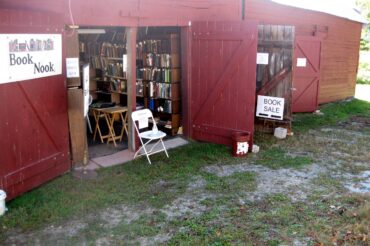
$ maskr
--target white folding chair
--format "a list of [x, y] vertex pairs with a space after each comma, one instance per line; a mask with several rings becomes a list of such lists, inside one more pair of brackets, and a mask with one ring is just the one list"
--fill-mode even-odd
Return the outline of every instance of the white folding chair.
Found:
[[[162, 139], [166, 136], [166, 133], [158, 130], [157, 126], [151, 111], [148, 109], [142, 109], [132, 113], [131, 117], [140, 140], [141, 146], [134, 156], [134, 160], [138, 156], [146, 155], [149, 162], [151, 164], [150, 158], [149, 157], [150, 155], [164, 151], [168, 159], [169, 158], [168, 154]], [[151, 119], [153, 123], [153, 127], [152, 130], [145, 131], [140, 133], [140, 130], [149, 127], [149, 119]], [[147, 149], [148, 145], [153, 141], [157, 141], [148, 151]], [[155, 149], [159, 142], [163, 146], [159, 149]], [[142, 149], [144, 153], [139, 154]], [[148, 140], [144, 143], [143, 139]]]

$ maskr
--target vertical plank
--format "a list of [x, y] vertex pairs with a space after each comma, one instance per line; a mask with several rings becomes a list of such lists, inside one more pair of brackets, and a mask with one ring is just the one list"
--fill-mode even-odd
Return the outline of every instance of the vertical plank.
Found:
[[[78, 35], [77, 31], [73, 30], [69, 30], [67, 33], [66, 37], [65, 35], [66, 47], [66, 58], [79, 58], [79, 46]], [[79, 78], [67, 78], [67, 87], [80, 87], [81, 85], [81, 79]]]
[[128, 72], [127, 87], [128, 95], [128, 99], [127, 103], [129, 119], [128, 120], [128, 146], [130, 151], [135, 151], [137, 144], [137, 136], [135, 135], [135, 131], [133, 123], [131, 117], [132, 112], [136, 110], [136, 53], [137, 31], [137, 27], [129, 27], [127, 30], [127, 50]]
[[81, 89], [73, 88], [68, 90], [68, 113], [69, 123], [70, 139], [72, 154], [72, 160], [73, 164], [85, 164], [87, 161], [87, 156], [84, 155], [87, 153], [87, 143], [86, 128], [86, 124], [84, 116], [84, 109], [83, 90]]

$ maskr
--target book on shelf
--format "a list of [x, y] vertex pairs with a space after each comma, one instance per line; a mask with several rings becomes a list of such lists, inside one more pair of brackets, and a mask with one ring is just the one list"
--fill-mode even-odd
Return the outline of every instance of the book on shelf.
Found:
[[171, 98], [172, 94], [172, 89], [171, 91], [172, 85], [170, 84], [162, 83], [158, 83], [154, 81], [150, 81], [149, 84], [149, 96], [152, 98]]
[[113, 44], [108, 42], [104, 42], [103, 44], [102, 42], [100, 54], [101, 56], [110, 57], [122, 57], [125, 53], [126, 55], [126, 49], [125, 45], [117, 44]]
[[171, 66], [171, 55], [169, 54], [158, 54], [150, 53], [146, 54], [146, 59], [143, 59], [143, 66], [153, 67], [170, 68]]
[[172, 102], [169, 100], [165, 100], [163, 106], [163, 112], [171, 114], [172, 112]]
[[162, 68], [137, 68], [137, 73], [136, 75], [138, 79], [149, 80], [160, 82], [170, 83], [176, 81], [172, 81], [174, 76], [174, 71], [176, 74], [176, 69]]
[[142, 80], [138, 80], [137, 82], [136, 80], [136, 92], [137, 96], [144, 96], [144, 85]]
[[127, 92], [126, 81], [121, 80], [117, 79], [112, 79], [110, 84], [111, 86], [111, 90], [112, 92], [121, 93], [125, 93]]
[[123, 64], [121, 63], [108, 63], [106, 67], [106, 75], [110, 76], [114, 76], [124, 78], [126, 78], [126, 74], [123, 71]]
[[[157, 40], [151, 39], [153, 40], [146, 40], [142, 41], [137, 44], [137, 54], [150, 53], [171, 53], [171, 49], [170, 40], [166, 39]], [[142, 59], [145, 57], [141, 57], [138, 59]]]

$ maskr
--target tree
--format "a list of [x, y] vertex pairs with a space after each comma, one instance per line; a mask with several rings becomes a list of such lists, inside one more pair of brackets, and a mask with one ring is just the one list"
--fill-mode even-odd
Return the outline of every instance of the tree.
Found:
[[[366, 51], [370, 50], [370, 31], [367, 25], [364, 25], [364, 27], [362, 31], [361, 39], [361, 43], [360, 44], [361, 46], [361, 50], [366, 50]], [[362, 15], [369, 21], [370, 19], [370, 0], [356, 0], [356, 4], [359, 9], [360, 10]]]

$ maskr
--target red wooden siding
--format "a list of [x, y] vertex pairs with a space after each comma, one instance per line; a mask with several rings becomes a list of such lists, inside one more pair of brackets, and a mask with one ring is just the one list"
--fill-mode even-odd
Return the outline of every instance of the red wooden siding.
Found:
[[[177, 25], [186, 26], [189, 21], [205, 21], [209, 20], [234, 21], [242, 20], [242, 0], [200, 0], [196, 1], [190, 0], [108, 0], [104, 1], [96, 0], [87, 1], [77, 0], [73, 1], [63, 0], [48, 1], [44, 0], [31, 0], [25, 1], [1, 0], [0, 8], [12, 8], [42, 10], [62, 13], [66, 24], [72, 24], [72, 16], [75, 24], [93, 26], [173, 26]], [[246, 0], [245, 9], [245, 18], [251, 20], [256, 20], [263, 24], [295, 25], [296, 36], [310, 36], [315, 32], [323, 37], [322, 50], [321, 79], [319, 87], [319, 103], [324, 103], [350, 97], [354, 95], [359, 53], [359, 43], [362, 24], [331, 15], [282, 5], [265, 0]]]
[[315, 30], [315, 25], [317, 25], [317, 34], [323, 37], [321, 59], [321, 77], [318, 102], [323, 103], [343, 99], [354, 95], [359, 55], [359, 47], [362, 24], [341, 18], [322, 13], [295, 8], [281, 5], [265, 0], [248, 0], [246, 6], [246, 19], [257, 20], [262, 24], [276, 24], [295, 25], [296, 37], [305, 36], [311, 36]]
[[[10, 199], [43, 183], [69, 170], [70, 167], [67, 110], [65, 75], [58, 75], [49, 77], [5, 84], [0, 84], [0, 96], [1, 100], [0, 109], [1, 120], [0, 125], [0, 188], [6, 191]], [[20, 11], [0, 11], [0, 33], [61, 33], [62, 29], [60, 19], [37, 13], [28, 13]]]
[[[256, 73], [257, 29], [257, 23], [240, 22], [205, 22], [195, 23], [192, 27], [193, 38], [192, 42], [191, 65], [191, 76], [189, 100], [190, 102], [190, 116], [192, 124], [191, 135], [194, 139], [229, 145], [231, 145], [231, 136], [233, 131], [248, 131], [253, 135], [254, 127], [255, 89]], [[253, 140], [251, 137], [250, 146], [252, 145]]]
[[150, 0], [91, 0], [87, 1], [79, 0], [72, 0], [70, 6], [68, 0], [55, 0], [51, 1], [45, 0], [30, 0], [16, 3], [12, 0], [2, 0], [2, 5], [0, 2], [0, 7], [9, 7], [26, 9], [41, 10], [63, 13], [65, 24], [72, 24], [72, 19], [69, 15], [70, 11], [73, 15], [74, 23], [79, 25], [98, 26], [172, 26], [180, 25], [183, 26], [188, 25], [188, 21], [209, 20], [241, 20], [241, 0]]

